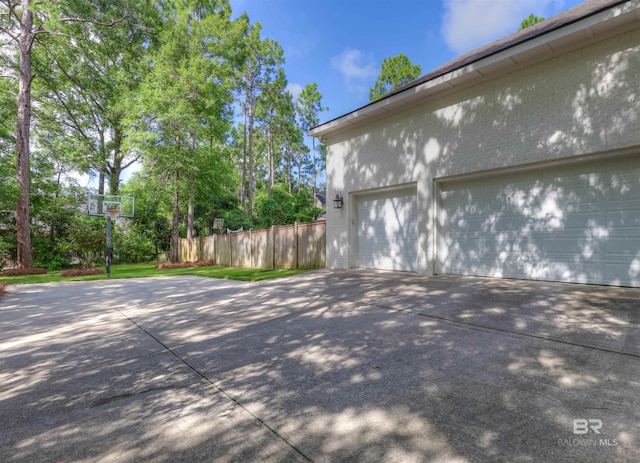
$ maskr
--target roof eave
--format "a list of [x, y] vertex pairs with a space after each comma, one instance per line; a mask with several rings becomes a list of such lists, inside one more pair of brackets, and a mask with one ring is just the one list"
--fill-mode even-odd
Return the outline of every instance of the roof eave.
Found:
[[460, 67], [421, 83], [411, 86], [335, 119], [319, 125], [309, 130], [309, 135], [321, 139], [326, 138], [348, 129], [396, 112], [434, 97], [446, 91], [471, 84], [482, 79], [513, 71], [517, 68], [552, 56], [560, 50], [565, 50], [579, 46], [587, 41], [619, 29], [623, 26], [640, 20], [640, 0], [626, 2], [537, 36], [518, 44]]

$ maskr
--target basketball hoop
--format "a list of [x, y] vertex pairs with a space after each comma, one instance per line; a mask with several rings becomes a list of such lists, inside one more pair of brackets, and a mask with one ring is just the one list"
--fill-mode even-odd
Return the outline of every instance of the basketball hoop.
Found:
[[87, 213], [89, 216], [102, 217], [106, 217], [106, 250], [105, 259], [106, 263], [107, 277], [110, 278], [111, 274], [110, 270], [112, 257], [111, 236], [112, 223], [119, 217], [130, 218], [134, 217], [134, 197], [130, 196], [109, 195], [89, 193], [87, 201]]
[[105, 211], [106, 215], [107, 215], [112, 219], [110, 220], [115, 221], [120, 214], [120, 210], [118, 209], [109, 209]]

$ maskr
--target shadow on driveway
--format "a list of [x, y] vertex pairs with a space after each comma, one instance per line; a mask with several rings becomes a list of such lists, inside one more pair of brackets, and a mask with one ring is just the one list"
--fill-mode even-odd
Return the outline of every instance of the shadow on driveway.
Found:
[[637, 462], [640, 458], [640, 290], [603, 287], [446, 276], [423, 277], [412, 274], [355, 270], [313, 272], [285, 279], [248, 283], [192, 277], [121, 280], [11, 287], [0, 308], [0, 461], [42, 461], [217, 461], [579, 462]]

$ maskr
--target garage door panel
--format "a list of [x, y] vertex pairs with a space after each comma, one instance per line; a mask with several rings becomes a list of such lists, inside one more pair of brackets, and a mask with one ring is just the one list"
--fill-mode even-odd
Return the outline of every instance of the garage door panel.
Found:
[[356, 235], [357, 243], [357, 266], [361, 267], [391, 270], [416, 271], [417, 261], [417, 209], [415, 193], [382, 192], [358, 198]]
[[636, 228], [640, 226], [640, 208], [633, 210], [611, 210], [605, 212], [605, 223], [609, 227], [613, 226], [617, 228], [621, 228], [625, 227], [632, 228]]
[[610, 238], [604, 243], [606, 254], [615, 254], [625, 256], [635, 255], [638, 249], [638, 238], [635, 236], [615, 236]]
[[[631, 158], [622, 160], [584, 164], [515, 174], [507, 176], [441, 185], [439, 199], [438, 260], [441, 272], [448, 273], [640, 286], [640, 259], [637, 254], [640, 247], [640, 158]], [[487, 198], [486, 191], [493, 191], [493, 198]]]
[[566, 213], [564, 221], [564, 226], [559, 231], [587, 230], [591, 227], [598, 226], [598, 224], [603, 224], [606, 219], [605, 215], [596, 210], [590, 210], [584, 211]]
[[[610, 284], [627, 285], [627, 281], [636, 282], [640, 280], [640, 258], [637, 258], [631, 261], [631, 265], [627, 262], [617, 264], [615, 263], [610, 263], [605, 266], [605, 280], [613, 283]], [[634, 286], [640, 286], [637, 282]]]

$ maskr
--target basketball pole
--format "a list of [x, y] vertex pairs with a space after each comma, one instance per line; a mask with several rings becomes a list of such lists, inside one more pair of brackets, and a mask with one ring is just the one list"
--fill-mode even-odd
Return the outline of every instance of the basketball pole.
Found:
[[107, 222], [107, 239], [106, 260], [106, 264], [107, 278], [110, 278], [111, 256], [112, 252], [111, 241], [111, 226], [112, 220], [110, 214], [107, 214], [106, 218]]

